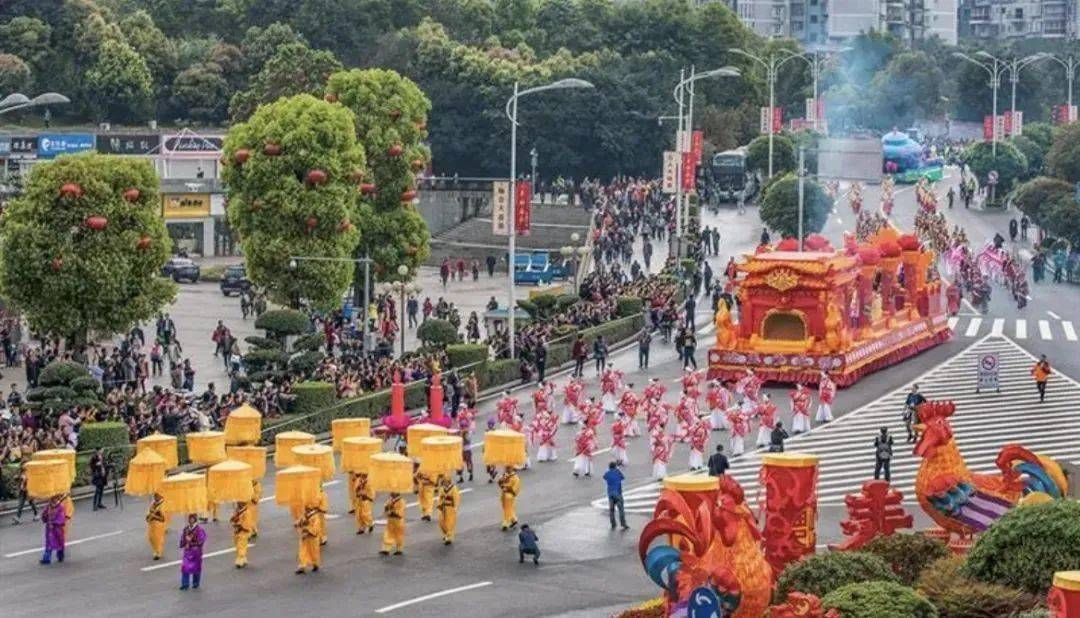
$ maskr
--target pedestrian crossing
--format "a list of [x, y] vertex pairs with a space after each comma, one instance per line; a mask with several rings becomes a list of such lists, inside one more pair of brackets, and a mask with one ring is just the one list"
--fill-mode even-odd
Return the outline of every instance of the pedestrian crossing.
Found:
[[967, 315], [960, 315], [948, 318], [948, 324], [958, 336], [971, 339], [985, 336], [1008, 337], [1019, 340], [1026, 340], [1036, 338], [1046, 341], [1080, 342], [1075, 325], [1071, 320], [1019, 318], [1008, 319], [1002, 318], [989, 318]]
[[[874, 463], [873, 441], [880, 427], [887, 426], [896, 441], [891, 469], [893, 486], [901, 490], [908, 508], [915, 507], [914, 479], [922, 460], [912, 454], [901, 417], [904, 401], [913, 382], [918, 384], [922, 393], [930, 400], [952, 400], [958, 407], [950, 419], [961, 453], [973, 472], [995, 473], [995, 457], [1004, 444], [1019, 443], [1035, 452], [1062, 461], [1080, 462], [1080, 421], [1076, 412], [1080, 407], [1080, 383], [1058, 373], [1050, 381], [1046, 402], [1039, 403], [1029, 370], [1036, 359], [1009, 338], [986, 336], [949, 360], [899, 388], [833, 422], [814, 427], [812, 431], [786, 440], [786, 451], [811, 453], [820, 457], [818, 492], [820, 506], [841, 506], [845, 495], [858, 492], [863, 482], [872, 478]], [[749, 505], [756, 506], [763, 496], [758, 479], [763, 451], [758, 450], [734, 459], [729, 473], [744, 487]], [[977, 359], [989, 351], [998, 353], [1000, 366], [1000, 392], [975, 393]], [[651, 514], [660, 491], [659, 482], [624, 491], [625, 510], [641, 514]], [[595, 508], [607, 510], [607, 501], [605, 497], [591, 503]], [[726, 442], [727, 433], [713, 434]]]

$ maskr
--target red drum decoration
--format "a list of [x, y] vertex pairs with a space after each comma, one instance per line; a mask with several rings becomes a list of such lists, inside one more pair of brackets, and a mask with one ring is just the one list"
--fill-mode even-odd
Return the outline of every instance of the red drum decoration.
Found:
[[777, 575], [789, 564], [815, 552], [816, 540], [818, 457], [810, 454], [794, 453], [770, 453], [762, 456], [761, 483], [765, 488], [765, 521], [763, 533], [766, 559]]
[[798, 251], [799, 247], [798, 241], [793, 237], [787, 237], [777, 244], [775, 248], [776, 251], [783, 251], [787, 252], [792, 251]]

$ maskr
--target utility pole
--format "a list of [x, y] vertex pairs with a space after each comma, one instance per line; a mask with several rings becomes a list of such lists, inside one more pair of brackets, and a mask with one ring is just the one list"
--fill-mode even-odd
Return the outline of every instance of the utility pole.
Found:
[[798, 160], [798, 220], [797, 231], [799, 252], [804, 251], [804, 206], [805, 196], [804, 192], [805, 170], [805, 147], [800, 145]]

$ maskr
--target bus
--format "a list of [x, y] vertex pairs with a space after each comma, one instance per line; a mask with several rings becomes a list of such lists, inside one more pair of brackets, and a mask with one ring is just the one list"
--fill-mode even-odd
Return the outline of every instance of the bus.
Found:
[[717, 202], [735, 202], [748, 199], [747, 170], [746, 160], [747, 156], [746, 146], [718, 153], [712, 157], [711, 168]]

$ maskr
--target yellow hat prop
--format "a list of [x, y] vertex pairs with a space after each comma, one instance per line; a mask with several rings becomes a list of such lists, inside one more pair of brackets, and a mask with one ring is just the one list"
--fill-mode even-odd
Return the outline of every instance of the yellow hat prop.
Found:
[[297, 465], [277, 471], [275, 477], [276, 488], [275, 503], [279, 505], [300, 506], [311, 504], [318, 500], [321, 490], [321, 474], [319, 469], [310, 467]]
[[71, 478], [73, 483], [76, 476], [76, 451], [73, 449], [47, 449], [38, 451], [32, 453], [32, 460], [57, 459], [62, 459], [66, 461], [68, 465]]
[[380, 453], [370, 456], [369, 486], [376, 492], [386, 492], [404, 494], [413, 493], [413, 463], [409, 458], [395, 453]]
[[187, 514], [205, 512], [208, 508], [206, 478], [203, 474], [181, 473], [165, 478], [161, 483], [159, 493], [164, 497], [163, 510], [169, 514]]
[[158, 454], [165, 460], [167, 469], [171, 469], [178, 466], [178, 459], [177, 438], [171, 435], [159, 433], [155, 433], [138, 440], [137, 443], [137, 453], [147, 449], [152, 450]]
[[253, 490], [252, 486], [253, 472], [252, 466], [241, 461], [226, 460], [209, 468], [207, 472], [207, 494], [210, 501], [215, 503], [247, 501], [251, 499]]
[[342, 449], [341, 466], [343, 470], [353, 473], [369, 473], [371, 465], [370, 457], [382, 452], [382, 440], [374, 437], [349, 437], [342, 440]]
[[342, 453], [342, 442], [345, 438], [354, 437], [369, 437], [371, 421], [369, 418], [342, 418], [331, 421], [332, 438], [332, 443], [334, 452]]
[[31, 498], [46, 499], [70, 491], [72, 481], [68, 468], [68, 462], [63, 459], [40, 459], [28, 462], [24, 467], [27, 481], [27, 492]]
[[422, 449], [422, 441], [427, 437], [443, 435], [448, 435], [449, 431], [446, 427], [429, 423], [421, 423], [408, 426], [407, 431], [407, 452], [409, 457], [420, 458]]
[[526, 460], [525, 439], [524, 433], [506, 429], [487, 431], [484, 435], [484, 447], [483, 456], [484, 464], [490, 466], [523, 466]]
[[462, 438], [457, 436], [434, 436], [423, 439], [422, 444], [422, 451], [420, 457], [420, 471], [426, 474], [436, 475], [449, 474], [462, 468], [463, 464], [462, 446], [463, 442]]
[[294, 446], [293, 451], [297, 464], [300, 465], [319, 469], [321, 474], [322, 481], [327, 481], [333, 478], [336, 471], [332, 447], [328, 445], [314, 444]]
[[298, 463], [291, 448], [305, 444], [315, 444], [315, 437], [309, 433], [297, 431], [288, 431], [280, 433], [275, 436], [275, 453], [274, 464], [279, 468], [283, 468], [299, 464]]
[[165, 477], [166, 469], [166, 461], [156, 452], [150, 449], [145, 449], [129, 461], [125, 483], [125, 493], [138, 496], [145, 495], [151, 495], [157, 492]]
[[257, 443], [261, 435], [262, 414], [250, 405], [245, 403], [236, 409], [231, 411], [225, 420], [225, 435], [226, 443], [232, 445]]
[[252, 468], [252, 473], [253, 479], [260, 479], [265, 475], [266, 471], [267, 447], [263, 446], [226, 446], [226, 453], [227, 459], [238, 461], [249, 464]]
[[213, 465], [226, 460], [225, 439], [225, 433], [218, 431], [205, 431], [186, 434], [185, 439], [188, 450], [188, 458], [191, 462], [206, 465]]

